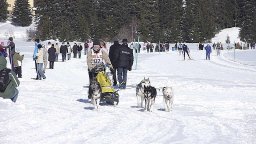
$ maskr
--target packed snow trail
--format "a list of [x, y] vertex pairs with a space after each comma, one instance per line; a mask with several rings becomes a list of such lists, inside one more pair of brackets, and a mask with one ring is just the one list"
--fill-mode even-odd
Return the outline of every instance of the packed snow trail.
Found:
[[[128, 72], [128, 89], [119, 91], [120, 97], [120, 102], [118, 106], [101, 106], [98, 111], [93, 109], [93, 105], [88, 102], [87, 97], [87, 89], [83, 87], [88, 85], [88, 79], [86, 61], [86, 57], [83, 55], [82, 59], [72, 59], [66, 62], [56, 62], [53, 70], [49, 69], [46, 70], [46, 79], [41, 81], [32, 80], [36, 75], [31, 55], [33, 48], [28, 45], [29, 49], [21, 48], [25, 54], [25, 59], [23, 63], [23, 77], [19, 88], [20, 92], [17, 103], [13, 104], [10, 100], [0, 100], [0, 144], [17, 144], [21, 143], [28, 144], [54, 144], [59, 143], [92, 144], [96, 143], [107, 144], [126, 144], [130, 143], [137, 144], [142, 144], [157, 143], [161, 144], [178, 143], [195, 143], [199, 144], [212, 143], [224, 144], [228, 143], [237, 144], [243, 143], [252, 144], [256, 141], [256, 110], [256, 83], [255, 79], [256, 75], [255, 69], [248, 66], [234, 65], [220, 57], [213, 56], [211, 61], [204, 60], [205, 56], [204, 52], [195, 51], [191, 51], [191, 55], [194, 60], [184, 60], [177, 52], [163, 53], [148, 53], [139, 54], [138, 69]], [[141, 108], [137, 107], [137, 103], [135, 93], [135, 86], [145, 77], [149, 77], [153, 86], [160, 88], [166, 86], [172, 86], [174, 90], [174, 109], [170, 112], [163, 111], [164, 106], [160, 90], [156, 99], [156, 103], [153, 107], [153, 112], [146, 112]]]

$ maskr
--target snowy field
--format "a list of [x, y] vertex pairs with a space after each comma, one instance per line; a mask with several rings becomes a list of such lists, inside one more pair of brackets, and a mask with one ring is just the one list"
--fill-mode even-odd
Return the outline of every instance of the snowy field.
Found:
[[[246, 65], [228, 60], [228, 52], [223, 52], [225, 56], [217, 57], [214, 53], [211, 61], [204, 60], [204, 52], [195, 50], [191, 51], [191, 55], [194, 60], [189, 60], [183, 61], [177, 52], [144, 54], [139, 55], [138, 68], [128, 73], [128, 88], [119, 92], [120, 94], [120, 103], [117, 107], [109, 106], [101, 106], [99, 110], [93, 110], [92, 104], [88, 103], [87, 96], [87, 91], [88, 79], [85, 55], [80, 59], [73, 59], [67, 62], [56, 62], [54, 70], [47, 69], [46, 74], [47, 79], [40, 81], [32, 80], [36, 75], [32, 59], [33, 43], [16, 42], [20, 44], [21, 53], [25, 53], [25, 59], [23, 63], [23, 77], [19, 89], [20, 93], [16, 104], [13, 103], [9, 100], [0, 99], [0, 144], [34, 144], [79, 143], [89, 144], [100, 143], [107, 144], [111, 143], [118, 144], [146, 144], [150, 143], [159, 144], [180, 143], [184, 144], [191, 143], [204, 144], [208, 143], [223, 144], [229, 143], [236, 144], [253, 144], [256, 140], [256, 83], [255, 79], [256, 75], [256, 68], [250, 65]], [[134, 86], [141, 81], [145, 77], [149, 77], [154, 87], [172, 86], [175, 94], [174, 107], [173, 111], [169, 112], [162, 111], [164, 107], [161, 92], [159, 92], [152, 113], [143, 111], [142, 108], [137, 108]], [[236, 52], [240, 60], [249, 61], [244, 53], [249, 51]], [[250, 51], [250, 54], [256, 55], [256, 51]]]
[[[36, 73], [34, 67], [34, 61], [32, 61], [33, 43], [25, 42], [21, 38], [14, 40], [21, 54], [25, 54], [25, 58], [23, 62], [23, 78], [20, 79], [21, 83], [19, 88], [20, 93], [16, 103], [13, 103], [9, 100], [0, 99], [0, 144], [94, 144], [98, 143], [103, 144], [229, 144], [256, 144], [256, 63], [256, 50], [236, 51], [236, 60], [233, 59], [233, 51], [222, 51], [219, 57], [213, 52], [211, 61], [205, 61], [205, 51], [191, 50], [191, 56], [193, 60], [184, 60], [175, 50], [167, 53], [143, 53], [138, 55], [138, 68], [128, 73], [128, 85], [127, 89], [119, 91], [120, 97], [120, 102], [118, 106], [101, 106], [99, 110], [94, 110], [93, 105], [88, 102], [87, 97], [88, 88], [83, 87], [88, 85], [88, 78], [86, 62], [86, 58], [83, 54], [82, 59], [72, 59], [66, 62], [55, 62], [55, 69], [46, 69], [46, 80], [38, 81], [31, 79], [36, 77]], [[149, 77], [153, 86], [160, 88], [166, 86], [172, 86], [174, 90], [174, 106], [172, 112], [164, 112], [164, 107], [162, 93], [159, 91], [156, 99], [156, 103], [153, 108], [153, 112], [144, 112], [142, 108], [137, 107], [135, 92], [135, 86], [145, 77]]]

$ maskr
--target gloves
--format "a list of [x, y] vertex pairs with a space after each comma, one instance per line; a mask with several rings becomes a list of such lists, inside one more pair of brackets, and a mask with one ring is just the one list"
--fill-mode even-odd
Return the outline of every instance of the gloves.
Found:
[[131, 71], [131, 68], [128, 68], [129, 71]]

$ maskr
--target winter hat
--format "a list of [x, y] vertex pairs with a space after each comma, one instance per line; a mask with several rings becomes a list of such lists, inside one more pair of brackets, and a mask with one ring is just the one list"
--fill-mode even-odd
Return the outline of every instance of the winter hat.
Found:
[[9, 40], [12, 41], [13, 41], [13, 37], [9, 37]]
[[35, 39], [35, 42], [39, 43], [41, 41], [39, 39]]
[[41, 46], [43, 45], [39, 44], [37, 46], [39, 49], [43, 47]]
[[123, 39], [122, 41], [123, 43], [127, 43], [129, 41], [127, 39]]
[[100, 43], [99, 39], [94, 39], [93, 41], [93, 45], [100, 45]]
[[115, 39], [114, 44], [118, 44], [120, 43], [116, 40]]

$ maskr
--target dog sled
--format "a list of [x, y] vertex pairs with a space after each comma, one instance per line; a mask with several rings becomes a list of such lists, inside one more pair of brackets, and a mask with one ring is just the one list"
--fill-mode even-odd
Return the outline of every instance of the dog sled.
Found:
[[114, 105], [118, 105], [119, 101], [119, 96], [118, 91], [114, 89], [111, 77], [112, 74], [111, 74], [109, 66], [102, 64], [100, 64], [93, 68], [91, 72], [93, 73], [93, 79], [97, 79], [95, 80], [99, 83], [101, 90], [100, 103]]

